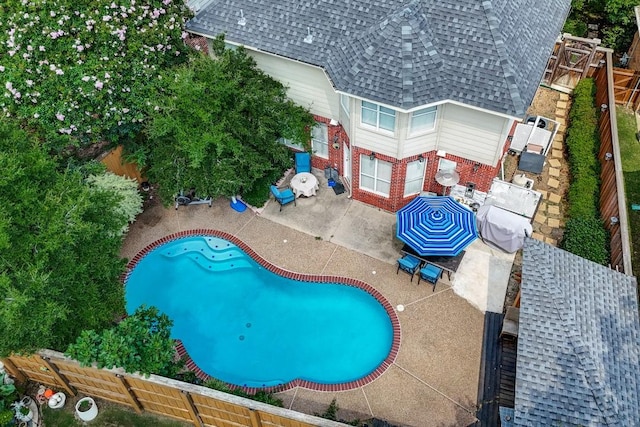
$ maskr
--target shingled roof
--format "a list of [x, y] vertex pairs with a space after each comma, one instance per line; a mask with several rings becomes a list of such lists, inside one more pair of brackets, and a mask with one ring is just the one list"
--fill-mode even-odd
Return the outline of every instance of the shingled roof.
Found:
[[[325, 0], [303, 1], [277, 0], [213, 0], [187, 23], [187, 31], [213, 37], [223, 32], [229, 41], [324, 68], [337, 90], [404, 110], [445, 100], [452, 100], [516, 117], [522, 116], [531, 102], [542, 77], [549, 56], [569, 10], [570, 0]], [[309, 35], [313, 36], [310, 44], [303, 40]], [[245, 24], [239, 25], [242, 14]]]
[[514, 426], [545, 426], [576, 425], [589, 426], [631, 426], [640, 423], [640, 328], [636, 279], [533, 239], [526, 239], [524, 250], [516, 378], [515, 413]]

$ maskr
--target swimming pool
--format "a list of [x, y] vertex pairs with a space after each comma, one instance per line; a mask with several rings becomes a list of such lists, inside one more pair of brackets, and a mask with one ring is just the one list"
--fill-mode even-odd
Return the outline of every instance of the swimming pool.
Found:
[[300, 386], [323, 390], [343, 390], [361, 386], [379, 376], [394, 361], [399, 345], [399, 322], [391, 306], [380, 293], [364, 282], [340, 277], [302, 275], [280, 269], [261, 258], [245, 244], [232, 236], [215, 230], [196, 230], [166, 237], [147, 247], [130, 262], [125, 280], [126, 309], [131, 314], [140, 304], [153, 305], [173, 319], [172, 336], [180, 341], [182, 346], [192, 361], [187, 364], [201, 377], [210, 376], [238, 386], [249, 388]]

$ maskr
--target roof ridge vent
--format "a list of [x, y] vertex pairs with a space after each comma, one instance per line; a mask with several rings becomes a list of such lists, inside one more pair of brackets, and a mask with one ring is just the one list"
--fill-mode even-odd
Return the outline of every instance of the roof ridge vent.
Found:
[[238, 21], [238, 25], [243, 26], [247, 25], [246, 24], [246, 19], [243, 14], [243, 11], [244, 10], [240, 9], [240, 14], [241, 16], [239, 20]]
[[308, 33], [306, 37], [304, 38], [304, 42], [310, 44], [313, 42], [313, 37], [310, 31], [310, 27], [307, 27]]

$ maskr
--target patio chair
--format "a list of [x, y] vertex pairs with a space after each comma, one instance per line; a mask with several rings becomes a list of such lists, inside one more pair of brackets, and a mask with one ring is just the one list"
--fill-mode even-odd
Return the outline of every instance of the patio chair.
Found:
[[505, 335], [510, 336], [516, 338], [518, 337], [519, 323], [519, 308], [511, 306], [507, 308], [507, 310], [503, 322], [502, 331], [501, 329], [500, 338], [501, 338]]
[[296, 174], [304, 172], [311, 173], [311, 157], [309, 153], [305, 152], [299, 152], [295, 154], [295, 158]]
[[270, 185], [271, 192], [280, 205], [280, 212], [283, 206], [289, 203], [293, 202], [296, 207], [295, 195], [291, 189], [279, 189], [274, 185]]
[[443, 272], [443, 269], [432, 264], [427, 263], [424, 267], [420, 269], [419, 274], [418, 285], [421, 279], [433, 284], [433, 291], [435, 291], [435, 288], [438, 281], [442, 276]]
[[398, 264], [397, 273], [401, 270], [411, 275], [411, 283], [416, 272], [420, 268], [421, 261], [413, 256], [408, 254], [407, 254], [397, 260]]

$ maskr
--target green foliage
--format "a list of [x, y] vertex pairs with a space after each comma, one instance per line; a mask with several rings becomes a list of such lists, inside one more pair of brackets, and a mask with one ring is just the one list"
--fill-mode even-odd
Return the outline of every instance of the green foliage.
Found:
[[0, 205], [0, 296], [0, 356], [14, 352], [29, 352], [43, 348], [63, 349], [78, 336], [83, 329], [101, 329], [111, 324], [114, 314], [123, 312], [123, 290], [119, 278], [124, 269], [124, 262], [119, 255], [121, 240], [116, 234], [122, 226], [122, 219], [103, 213], [112, 211], [117, 201], [109, 193], [89, 191], [79, 170], [68, 169], [59, 170], [59, 165], [45, 154], [42, 148], [27, 133], [0, 120], [0, 199], [6, 201]]
[[115, 215], [126, 219], [126, 222], [121, 229], [119, 234], [124, 235], [128, 230], [129, 224], [135, 220], [137, 214], [141, 213], [143, 204], [142, 196], [138, 190], [138, 185], [136, 179], [130, 179], [109, 172], [98, 175], [90, 175], [86, 180], [92, 190], [110, 192], [115, 198], [119, 199], [119, 203], [115, 207]]
[[337, 421], [337, 412], [339, 408], [337, 404], [337, 400], [338, 399], [334, 398], [332, 400], [325, 411], [326, 412], [320, 413], [314, 413], [315, 416], [318, 416], [327, 419], [335, 421]]
[[144, 148], [145, 155], [134, 155], [138, 159], [146, 159], [149, 179], [159, 184], [161, 197], [165, 204], [170, 204], [179, 191], [195, 188], [201, 196], [226, 197], [241, 194], [245, 201], [253, 205], [261, 205], [268, 199], [268, 186], [277, 180], [293, 163], [289, 150], [277, 140], [284, 138], [309, 144], [309, 132], [314, 120], [310, 113], [287, 98], [283, 85], [259, 70], [254, 60], [241, 48], [234, 50], [224, 49], [223, 39], [219, 38], [214, 44], [216, 60], [200, 55], [162, 80], [164, 85], [155, 98], [147, 131], [149, 142]]
[[164, 314], [159, 313], [157, 308], [141, 306], [136, 310], [132, 316], [126, 318], [115, 327], [103, 331], [100, 335], [92, 331], [83, 331], [74, 344], [69, 345], [65, 354], [78, 361], [84, 366], [89, 366], [95, 362], [99, 368], [105, 367], [109, 368], [120, 367], [129, 373], [137, 372], [145, 375], [154, 374], [171, 376], [175, 374], [173, 361], [175, 354], [174, 343], [170, 336], [170, 330], [173, 322]]
[[633, 272], [636, 277], [640, 276], [640, 211], [630, 210], [632, 204], [640, 204], [640, 144], [636, 138], [637, 127], [635, 114], [632, 110], [617, 106], [616, 110], [617, 114], [618, 130], [620, 154], [624, 179], [626, 200], [628, 205], [628, 216], [632, 249], [632, 260]]
[[104, 139], [112, 140], [136, 134], [146, 116], [148, 93], [160, 77], [161, 71], [185, 60], [187, 48], [182, 41], [182, 26], [190, 14], [183, 0], [146, 0], [142, 3], [131, 0], [57, 0], [53, 3], [41, 0], [26, 1], [4, 1], [0, 7], [0, 43], [3, 47], [0, 59], [0, 83], [5, 93], [0, 103], [4, 115], [15, 117], [40, 131], [56, 149], [65, 148], [67, 144], [83, 145]]
[[16, 400], [17, 396], [16, 387], [12, 384], [5, 384], [4, 381], [6, 374], [0, 374], [0, 427], [7, 425], [11, 420], [12, 422], [14, 416], [14, 412], [10, 408], [10, 403]]
[[609, 236], [601, 221], [596, 218], [570, 218], [567, 222], [563, 241], [561, 247], [571, 253], [603, 265], [607, 265], [609, 258]]
[[246, 393], [242, 388], [233, 387], [224, 382], [213, 378], [211, 378], [203, 383], [204, 386], [213, 389], [226, 393], [246, 398], [279, 407], [283, 407], [283, 401], [275, 396], [271, 393], [266, 391], [260, 390], [253, 394]]
[[634, 12], [634, 6], [640, 5], [640, 0], [572, 0], [572, 7], [571, 12], [565, 24], [563, 31], [578, 36], [586, 36], [587, 30], [586, 24], [599, 24], [601, 28], [603, 45], [611, 48], [620, 53], [627, 51], [633, 37], [636, 27]]
[[582, 257], [604, 265], [608, 264], [608, 235], [603, 223], [599, 218], [598, 202], [600, 187], [600, 168], [597, 156], [600, 142], [598, 132], [597, 111], [594, 104], [595, 98], [595, 85], [592, 79], [583, 79], [576, 87], [573, 94], [573, 102], [569, 116], [570, 123], [567, 132], [566, 144], [568, 151], [568, 157], [572, 178], [568, 193], [569, 206], [568, 211], [568, 219], [563, 240], [561, 244], [562, 248]]

